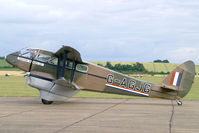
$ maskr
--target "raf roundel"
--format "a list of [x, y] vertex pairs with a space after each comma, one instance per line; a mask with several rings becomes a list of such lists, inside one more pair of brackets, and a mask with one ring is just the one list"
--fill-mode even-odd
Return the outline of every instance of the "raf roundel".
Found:
[[182, 74], [183, 73], [177, 72], [172, 72], [172, 74], [170, 84], [174, 86], [178, 86], [179, 87], [181, 82]]

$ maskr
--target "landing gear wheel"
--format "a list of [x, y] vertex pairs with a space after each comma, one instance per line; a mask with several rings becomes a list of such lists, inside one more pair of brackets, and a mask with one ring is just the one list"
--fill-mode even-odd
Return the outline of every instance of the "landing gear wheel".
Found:
[[44, 104], [48, 105], [53, 103], [53, 101], [49, 101], [44, 99], [41, 99], [43, 104]]
[[176, 100], [176, 101], [179, 107], [180, 106], [182, 105], [182, 101], [178, 100]]

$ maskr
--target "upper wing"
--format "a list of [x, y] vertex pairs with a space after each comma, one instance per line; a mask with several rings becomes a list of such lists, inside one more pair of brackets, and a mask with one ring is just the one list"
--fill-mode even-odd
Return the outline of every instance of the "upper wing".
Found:
[[67, 59], [70, 60], [80, 63], [84, 63], [83, 62], [81, 58], [81, 56], [79, 52], [73, 48], [69, 46], [63, 46], [62, 48], [57, 51], [54, 55], [54, 56], [59, 57], [62, 59], [64, 58], [64, 52], [67, 52]]

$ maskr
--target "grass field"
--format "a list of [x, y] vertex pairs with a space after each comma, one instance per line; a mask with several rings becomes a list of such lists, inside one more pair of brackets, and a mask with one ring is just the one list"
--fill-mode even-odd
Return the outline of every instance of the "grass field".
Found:
[[[25, 80], [26, 78], [22, 76], [9, 76], [11, 77], [0, 76], [0, 96], [11, 97], [39, 97], [39, 91], [36, 89], [29, 86], [28, 85], [26, 89], [24, 89], [25, 84]], [[132, 99], [136, 98], [141, 98], [143, 97], [126, 96], [122, 95], [108, 94], [92, 92], [85, 91], [81, 91], [76, 95], [73, 97], [80, 98], [87, 98], [85, 97], [94, 98], [130, 98]], [[194, 83], [190, 92], [184, 99], [189, 100], [199, 100], [199, 78], [195, 78], [195, 83]], [[144, 80], [155, 83], [159, 83], [165, 78], [163, 77], [144, 77], [139, 79]]]
[[[150, 72], [150, 71], [155, 72], [170, 72], [176, 68], [179, 64], [165, 63], [142, 63], [144, 66], [146, 70]], [[112, 65], [115, 65], [119, 63], [125, 65], [123, 64], [127, 64], [132, 65], [136, 63], [137, 62], [111, 62]], [[89, 61], [95, 64], [100, 64], [104, 66], [106, 65], [106, 62], [104, 61]], [[199, 67], [197, 64], [196, 69], [196, 73], [199, 74]]]
[[[27, 87], [26, 91], [24, 88], [25, 82], [25, 78], [21, 76], [12, 76], [8, 77], [0, 76], [0, 96], [13, 97], [22, 97], [24, 96], [37, 97], [39, 96], [39, 92], [37, 89], [27, 86]], [[178, 66], [178, 64], [164, 63], [143, 63], [144, 67], [149, 71], [158, 72], [170, 72]], [[85, 91], [81, 91], [76, 95], [74, 97], [81, 97], [98, 98], [143, 98], [141, 97], [137, 97], [120, 95], [110, 94], [98, 93]], [[199, 88], [198, 90], [199, 84], [199, 78], [196, 78], [194, 83], [190, 92], [184, 99], [189, 100], [199, 100]], [[4, 59], [0, 59], [0, 71], [16, 71], [20, 70], [16, 68], [12, 68], [12, 66], [7, 63]], [[141, 78], [141, 80], [144, 80], [155, 83], [159, 83], [165, 78], [163, 77], [146, 77], [148, 76]], [[124, 64], [128, 64], [132, 65], [136, 63], [134, 62], [111, 62], [112, 65], [119, 64], [117, 63]], [[93, 61], [91, 62], [97, 64], [102, 64], [104, 67], [106, 63], [107, 62], [101, 62]], [[196, 72], [199, 73], [199, 66], [196, 66]]]
[[[169, 72], [176, 68], [178, 65], [179, 64], [165, 63], [142, 63], [147, 71], [158, 72]], [[19, 69], [15, 68], [11, 68], [13, 67], [4, 60], [5, 59], [0, 59], [0, 71], [19, 71]], [[132, 65], [136, 63], [137, 62], [111, 62], [112, 65], [119, 64], [119, 63], [125, 65], [123, 64], [127, 64]], [[106, 65], [106, 62], [104, 61], [89, 61], [96, 64], [100, 64], [104, 66]], [[196, 69], [196, 73], [198, 73], [199, 75], [199, 67], [197, 64]]]
[[3, 59], [0, 59], [0, 71], [19, 71], [19, 69], [15, 68], [11, 67], [13, 66], [9, 64]]
[[3, 67], [12, 66], [8, 64], [4, 59], [0, 59], [0, 67]]

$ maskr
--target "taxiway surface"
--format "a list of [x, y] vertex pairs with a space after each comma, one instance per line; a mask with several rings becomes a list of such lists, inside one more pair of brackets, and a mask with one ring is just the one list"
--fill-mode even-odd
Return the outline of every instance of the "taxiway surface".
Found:
[[183, 106], [177, 106], [176, 102], [169, 100], [147, 99], [114, 99], [72, 98], [67, 102], [63, 103], [54, 103], [51, 105], [44, 105], [41, 103], [39, 98], [27, 98], [4, 97], [0, 97], [0, 133], [67, 133], [136, 133], [199, 133], [199, 101], [183, 101]]

